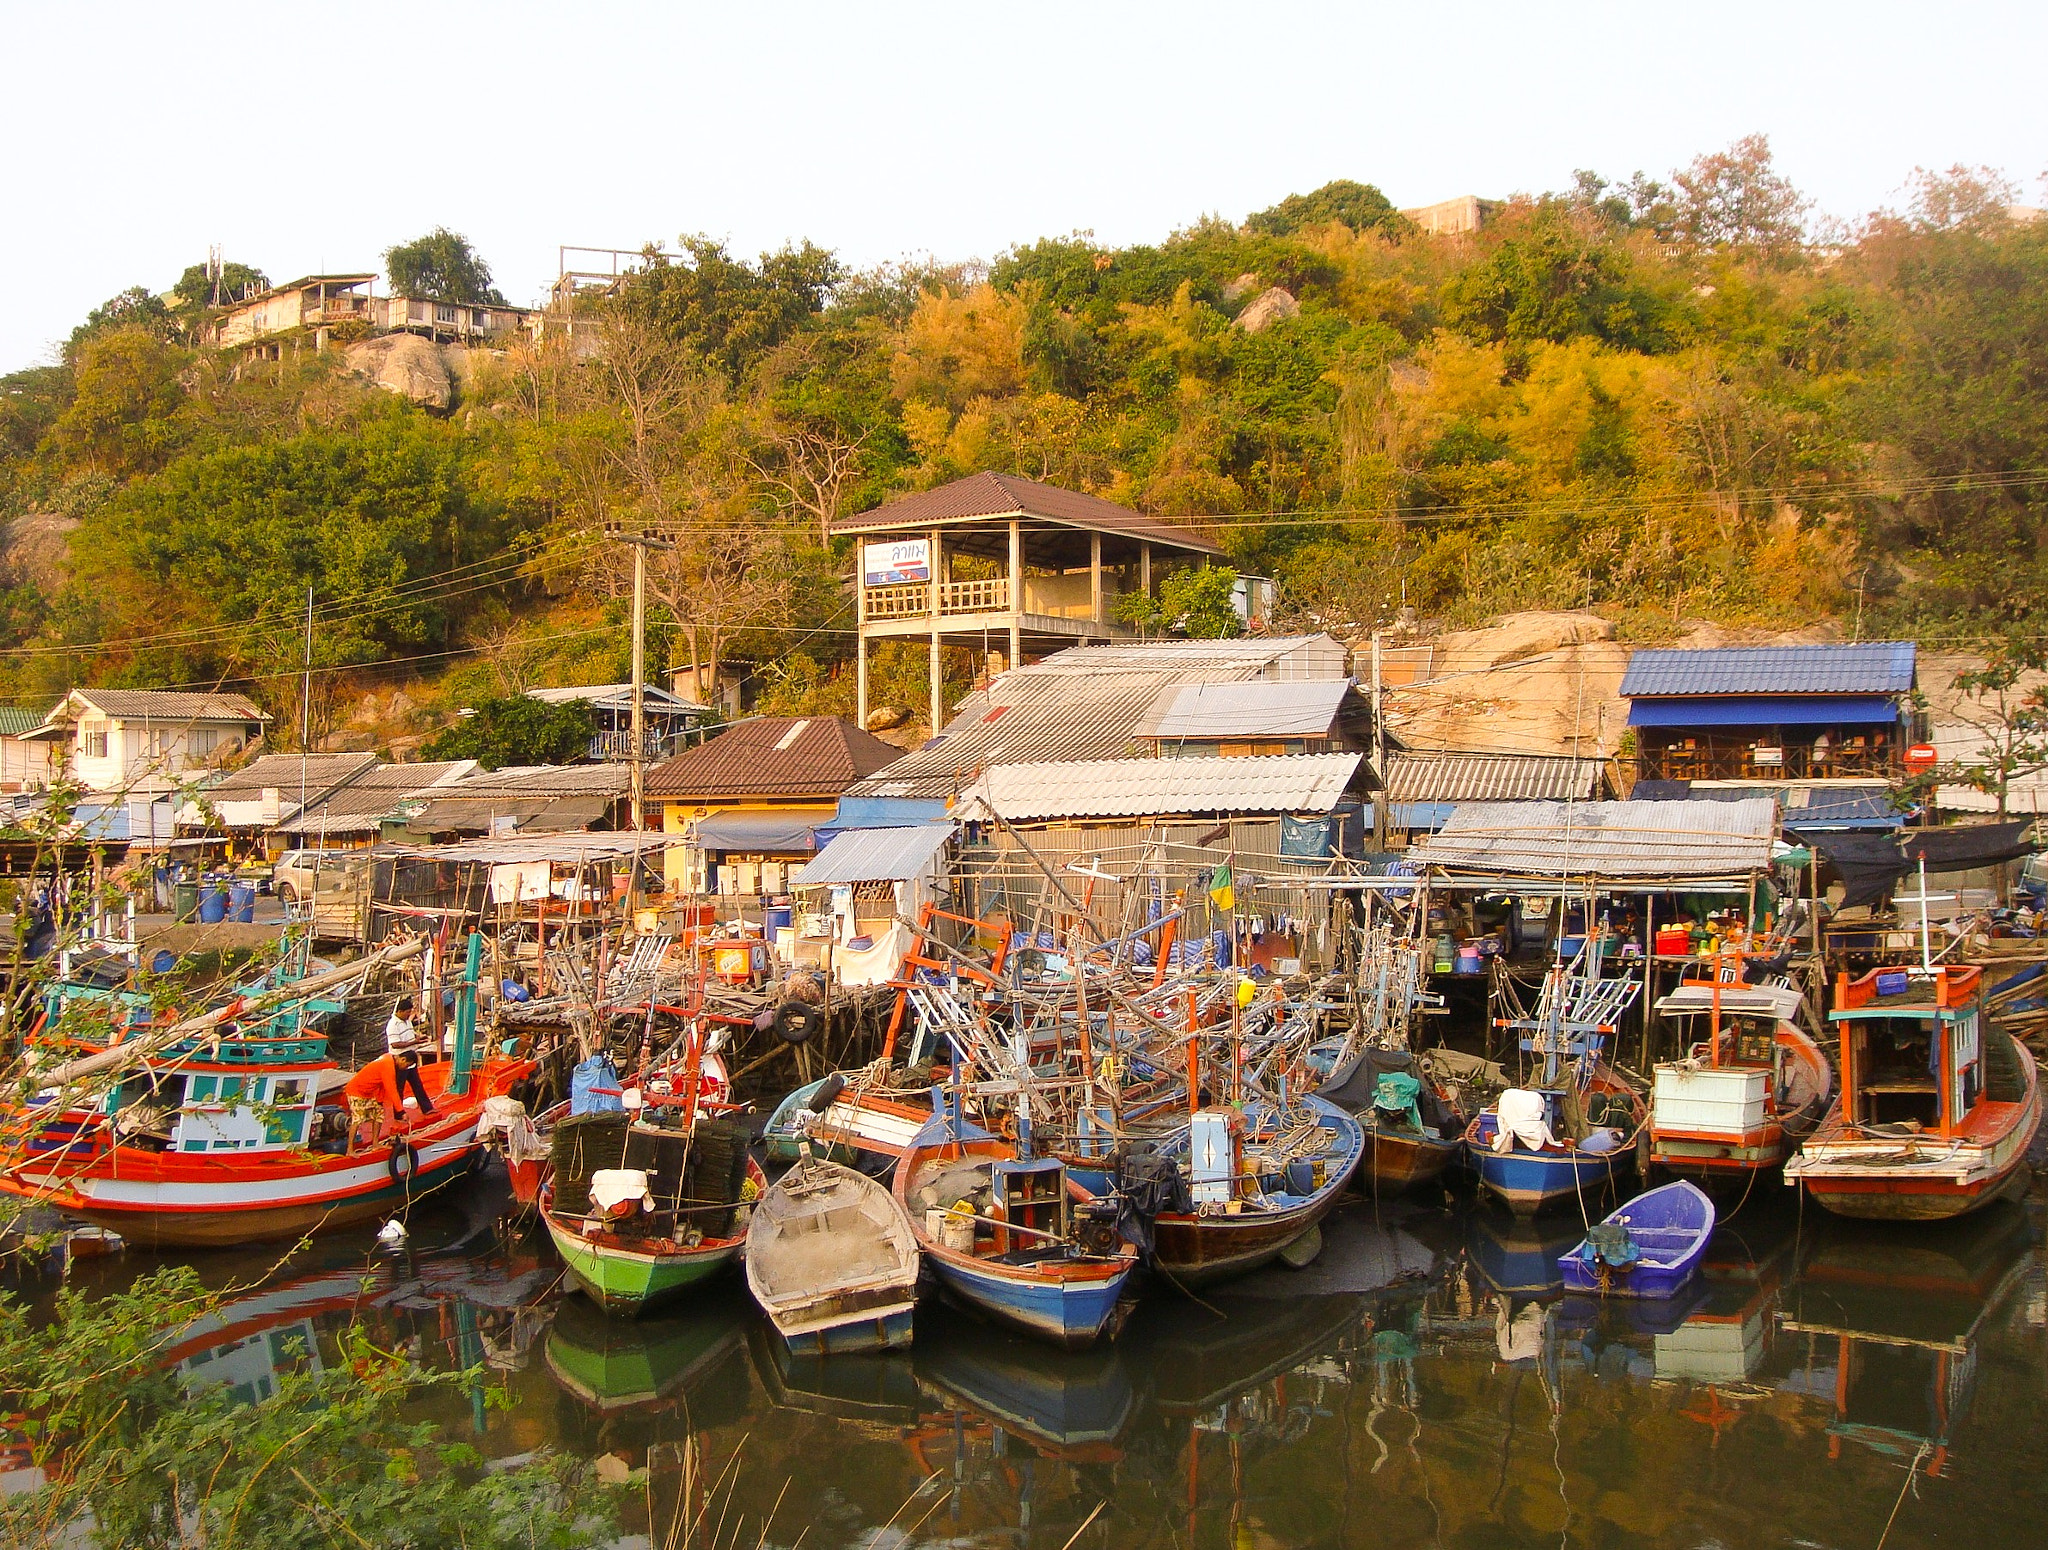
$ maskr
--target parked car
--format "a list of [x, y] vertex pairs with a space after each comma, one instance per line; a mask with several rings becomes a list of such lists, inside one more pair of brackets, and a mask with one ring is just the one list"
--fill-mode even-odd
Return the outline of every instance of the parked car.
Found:
[[289, 907], [313, 899], [317, 893], [331, 893], [339, 887], [358, 888], [370, 862], [369, 853], [361, 851], [297, 849], [284, 852], [273, 865], [271, 879], [273, 893]]

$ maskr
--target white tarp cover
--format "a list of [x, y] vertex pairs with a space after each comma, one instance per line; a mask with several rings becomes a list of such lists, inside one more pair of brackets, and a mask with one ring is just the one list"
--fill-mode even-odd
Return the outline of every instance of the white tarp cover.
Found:
[[1439, 832], [1417, 843], [1408, 858], [1441, 872], [1498, 876], [1656, 881], [1739, 877], [1769, 868], [1779, 823], [1778, 803], [1767, 797], [1733, 802], [1703, 801], [1535, 802], [1473, 803], [1457, 805]]

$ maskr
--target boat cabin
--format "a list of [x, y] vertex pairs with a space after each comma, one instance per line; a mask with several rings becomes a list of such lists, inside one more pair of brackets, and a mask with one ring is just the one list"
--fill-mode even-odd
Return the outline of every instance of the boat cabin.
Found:
[[1967, 1133], [1985, 1104], [2009, 1104], [2024, 1099], [2024, 1076], [2006, 1033], [1989, 1025], [1983, 1009], [1981, 968], [1945, 965], [1932, 970], [1876, 969], [1856, 978], [1842, 977], [1830, 1021], [1840, 1028], [1839, 1074], [1842, 1086], [1842, 1116], [1851, 1127], [1891, 1127], [1948, 1137]]

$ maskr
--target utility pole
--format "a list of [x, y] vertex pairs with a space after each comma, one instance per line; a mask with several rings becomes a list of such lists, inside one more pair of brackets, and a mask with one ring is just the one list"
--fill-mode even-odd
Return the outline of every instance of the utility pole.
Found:
[[1374, 779], [1374, 830], [1373, 843], [1375, 851], [1384, 853], [1388, 845], [1389, 818], [1386, 781], [1387, 776], [1381, 631], [1375, 628], [1371, 641], [1371, 699], [1372, 767]]
[[644, 692], [645, 684], [645, 606], [646, 556], [649, 549], [666, 550], [673, 546], [642, 531], [630, 531], [621, 526], [607, 522], [606, 536], [633, 547], [633, 574], [631, 682], [631, 826], [636, 832], [645, 829], [644, 790], [646, 753]]

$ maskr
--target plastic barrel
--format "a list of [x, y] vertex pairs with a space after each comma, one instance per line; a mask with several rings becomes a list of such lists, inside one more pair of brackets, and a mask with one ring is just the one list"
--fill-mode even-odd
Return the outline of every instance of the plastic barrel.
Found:
[[205, 884], [199, 898], [198, 917], [201, 923], [211, 924], [223, 922], [227, 918], [229, 905], [228, 889], [222, 884], [211, 882]]
[[256, 889], [253, 883], [237, 882], [229, 887], [229, 900], [230, 918], [236, 923], [252, 923], [256, 898]]
[[776, 931], [790, 929], [793, 924], [793, 905], [769, 905], [765, 911], [765, 925], [764, 934], [770, 941], [774, 940]]

